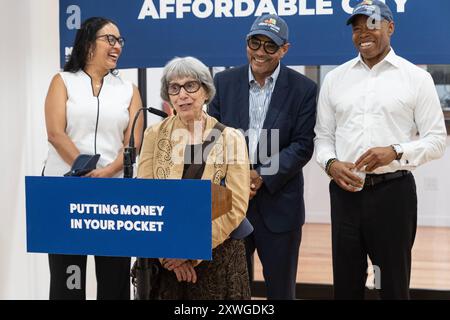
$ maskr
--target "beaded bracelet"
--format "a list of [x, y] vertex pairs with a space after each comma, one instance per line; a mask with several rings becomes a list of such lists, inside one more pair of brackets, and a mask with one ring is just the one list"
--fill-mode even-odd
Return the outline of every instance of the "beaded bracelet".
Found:
[[330, 178], [332, 178], [332, 177], [329, 172], [332, 164], [337, 161], [337, 158], [332, 158], [328, 160], [326, 164], [325, 171]]

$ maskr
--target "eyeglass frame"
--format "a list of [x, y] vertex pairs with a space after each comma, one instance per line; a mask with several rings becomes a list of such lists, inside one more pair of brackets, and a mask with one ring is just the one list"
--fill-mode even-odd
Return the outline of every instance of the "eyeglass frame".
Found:
[[[96, 39], [103, 38], [101, 37], [106, 37], [107, 41], [109, 44], [109, 45], [113, 47], [117, 43], [119, 43], [119, 45], [122, 49], [124, 47], [125, 43], [125, 38], [121, 37], [116, 37], [115, 35], [109, 34], [102, 34], [104, 35], [97, 36]], [[109, 40], [112, 39], [114, 40]], [[114, 43], [111, 43], [112, 42]]]
[[[251, 50], [256, 51], [260, 49], [262, 44], [264, 51], [268, 54], [275, 54], [283, 45], [280, 46], [275, 43], [275, 42], [271, 40], [267, 41], [261, 40], [254, 36], [252, 36], [247, 39], [247, 45]], [[278, 49], [273, 52], [271, 52], [267, 50], [266, 45], [267, 43], [271, 43], [275, 45], [277, 48]], [[249, 44], [251, 40], [255, 40], [259, 41], [259, 45], [256, 49], [252, 48]]]
[[[194, 93], [198, 92], [203, 85], [204, 84], [200, 81], [196, 80], [186, 81], [183, 85], [181, 85], [177, 83], [168, 83], [167, 87], [167, 91], [168, 95], [175, 96], [180, 94], [182, 88], [188, 93]], [[198, 84], [198, 88], [194, 91], [188, 91], [185, 86], [190, 83], [196, 83]], [[169, 89], [171, 85], [177, 85], [179, 88], [177, 92], [175, 93], [170, 93], [169, 90], [171, 89]]]

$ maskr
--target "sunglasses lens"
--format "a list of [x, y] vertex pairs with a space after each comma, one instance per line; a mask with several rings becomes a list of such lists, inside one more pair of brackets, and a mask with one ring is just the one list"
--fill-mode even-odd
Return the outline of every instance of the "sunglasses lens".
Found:
[[248, 45], [250, 49], [254, 50], [258, 50], [261, 44], [261, 41], [258, 39], [254, 38], [250, 38], [248, 41]]
[[251, 38], [247, 41], [249, 49], [255, 50], [255, 51], [259, 49], [262, 43], [263, 43], [264, 51], [269, 54], [273, 54], [278, 51], [279, 47], [278, 45], [271, 41], [262, 41], [257, 38]]
[[264, 47], [266, 52], [270, 54], [272, 54], [276, 52], [277, 50], [278, 52], [279, 46], [272, 42], [266, 42]]

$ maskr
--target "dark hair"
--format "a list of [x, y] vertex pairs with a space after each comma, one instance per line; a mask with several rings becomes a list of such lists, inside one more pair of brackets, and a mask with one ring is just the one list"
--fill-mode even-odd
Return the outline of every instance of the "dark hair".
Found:
[[64, 67], [64, 71], [76, 72], [85, 67], [90, 48], [95, 45], [96, 37], [98, 31], [106, 25], [110, 23], [116, 26], [118, 25], [115, 22], [109, 19], [101, 17], [91, 17], [83, 22], [79, 30], [77, 31], [71, 55]]

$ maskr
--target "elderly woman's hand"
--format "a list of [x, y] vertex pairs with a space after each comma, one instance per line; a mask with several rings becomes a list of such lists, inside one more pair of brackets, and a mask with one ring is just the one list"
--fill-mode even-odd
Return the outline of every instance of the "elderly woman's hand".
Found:
[[185, 261], [184, 263], [177, 267], [173, 269], [173, 271], [176, 275], [177, 279], [179, 282], [184, 281], [189, 282], [196, 283], [197, 279], [197, 276], [195, 270], [190, 261]]
[[168, 258], [164, 258], [161, 263], [164, 268], [170, 271], [180, 266], [188, 260], [186, 259], [182, 259]]

